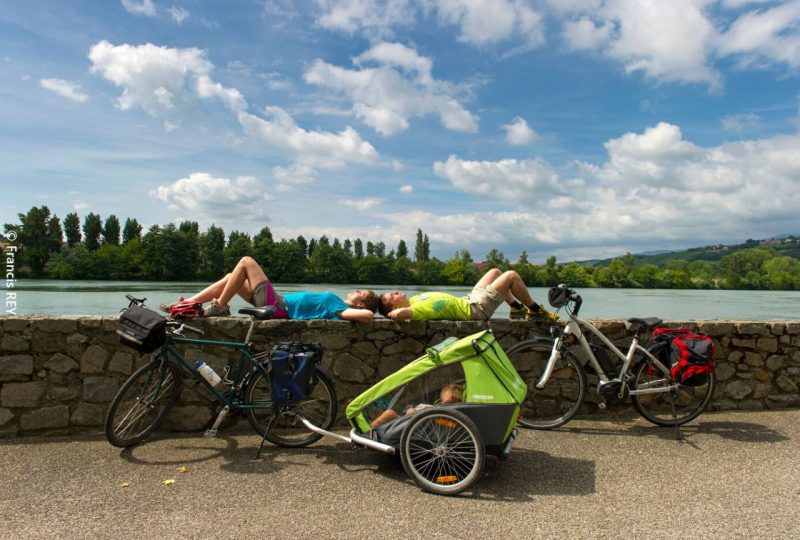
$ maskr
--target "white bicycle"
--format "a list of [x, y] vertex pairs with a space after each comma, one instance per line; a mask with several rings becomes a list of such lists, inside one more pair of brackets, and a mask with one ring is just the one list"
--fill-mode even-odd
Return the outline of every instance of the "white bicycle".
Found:
[[[517, 344], [509, 349], [507, 353], [516, 369], [528, 385], [528, 396], [523, 404], [518, 424], [535, 429], [553, 429], [566, 423], [580, 412], [586, 398], [588, 387], [586, 369], [592, 370], [597, 377], [598, 406], [605, 409], [607, 401], [624, 401], [630, 396], [634, 407], [641, 416], [658, 426], [679, 426], [692, 420], [702, 413], [708, 405], [713, 394], [716, 380], [713, 371], [684, 384], [677, 383], [670, 375], [668, 342], [658, 341], [646, 348], [639, 344], [642, 333], [653, 329], [663, 321], [658, 318], [631, 318], [626, 321], [626, 328], [634, 334], [628, 350], [625, 354], [589, 322], [578, 317], [582, 301], [581, 296], [563, 284], [549, 289], [549, 302], [556, 309], [564, 308], [569, 319], [563, 328], [551, 327], [552, 337], [537, 337]], [[622, 363], [618, 368], [609, 356], [609, 353]]]

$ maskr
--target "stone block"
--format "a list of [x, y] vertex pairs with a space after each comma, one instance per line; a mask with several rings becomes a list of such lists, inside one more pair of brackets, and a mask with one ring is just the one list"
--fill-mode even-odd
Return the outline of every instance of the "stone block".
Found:
[[79, 364], [72, 358], [62, 353], [55, 353], [44, 365], [45, 368], [53, 372], [61, 374], [66, 374], [79, 368]]
[[734, 347], [748, 349], [752, 350], [756, 349], [756, 339], [752, 338], [736, 338], [736, 337], [731, 340]]
[[69, 425], [69, 407], [65, 405], [50, 407], [45, 407], [22, 415], [20, 419], [20, 427], [25, 431], [31, 431], [35, 430], [61, 428]]
[[78, 322], [76, 319], [58, 318], [43, 318], [45, 319], [36, 320], [31, 322], [31, 326], [34, 331], [49, 332], [71, 333], [77, 331]]
[[112, 400], [119, 388], [119, 384], [115, 378], [107, 377], [89, 376], [84, 379], [83, 388], [83, 400], [89, 402], [108, 402]]
[[83, 345], [87, 343], [89, 339], [86, 335], [82, 334], [72, 334], [67, 337], [67, 345]]
[[345, 336], [341, 334], [327, 334], [315, 332], [316, 333], [302, 333], [302, 341], [320, 342], [326, 350], [341, 350], [350, 347], [350, 340]]
[[102, 373], [105, 368], [105, 363], [108, 357], [108, 352], [104, 348], [97, 345], [92, 345], [86, 349], [80, 359], [80, 365], [81, 373], [86, 374]]
[[728, 356], [728, 362], [735, 364], [741, 363], [745, 357], [745, 353], [741, 351], [734, 351], [729, 355]]
[[382, 353], [387, 355], [396, 354], [401, 354], [406, 353], [410, 355], [415, 355], [419, 356], [424, 350], [424, 347], [418, 340], [407, 338], [383, 347]]
[[785, 375], [782, 374], [777, 377], [776, 382], [777, 387], [781, 390], [786, 393], [798, 393], [798, 388], [797, 384]]
[[177, 406], [171, 409], [162, 425], [162, 429], [166, 430], [185, 431], [197, 431], [202, 429], [209, 425], [212, 420], [212, 412], [208, 406]]
[[800, 322], [791, 321], [793, 322], [787, 322], [784, 329], [785, 333], [795, 335], [800, 334]]
[[33, 352], [42, 353], [54, 353], [63, 351], [66, 346], [66, 338], [60, 334], [40, 334], [33, 339], [31, 344]]
[[760, 400], [764, 398], [771, 393], [772, 389], [772, 385], [769, 383], [763, 382], [765, 383], [760, 382], [756, 384], [752, 397], [753, 399]]
[[15, 408], [28, 408], [38, 406], [46, 388], [46, 383], [42, 382], [25, 382], [23, 383], [5, 383], [0, 392], [0, 401], [4, 407]]
[[365, 341], [363, 342], [359, 342], [354, 344], [350, 350], [357, 356], [363, 358], [377, 358], [380, 354], [377, 348], [374, 344], [370, 342]]
[[724, 395], [735, 400], [740, 400], [749, 395], [754, 389], [754, 383], [738, 379], [727, 384], [724, 391]]
[[21, 333], [27, 329], [29, 325], [29, 321], [24, 319], [8, 318], [3, 318], [3, 329], [5, 333]]
[[10, 422], [14, 417], [14, 414], [8, 409], [4, 408], [0, 408], [0, 426], [3, 426]]
[[766, 363], [766, 367], [773, 372], [778, 371], [782, 369], [786, 366], [787, 362], [787, 357], [780, 355], [773, 355], [768, 357]]
[[364, 383], [372, 376], [375, 371], [373, 367], [352, 355], [348, 353], [342, 353], [334, 359], [333, 373], [336, 377], [345, 381], [359, 383]]
[[745, 335], [766, 336], [770, 334], [770, 330], [765, 323], [753, 321], [737, 322], [737, 333], [741, 336]]
[[772, 334], [776, 336], [782, 336], [785, 332], [786, 327], [786, 323], [782, 321], [774, 322], [769, 324], [770, 329]]
[[103, 319], [98, 317], [79, 317], [77, 321], [80, 329], [96, 329], [101, 327]]
[[769, 409], [773, 409], [791, 407], [797, 406], [800, 402], [800, 396], [794, 395], [773, 395], [766, 396], [765, 404]]
[[752, 352], [747, 352], [745, 356], [745, 361], [748, 366], [758, 367], [764, 365], [764, 361], [762, 356], [760, 353]]
[[44, 394], [43, 403], [50, 404], [69, 402], [75, 401], [80, 397], [81, 389], [81, 384], [79, 382], [73, 385], [51, 384], [51, 385]]
[[21, 337], [9, 334], [4, 334], [0, 347], [3, 351], [14, 352], [28, 352], [30, 349], [30, 341]]
[[107, 370], [109, 372], [118, 373], [129, 376], [132, 372], [133, 360], [133, 355], [125, 352], [115, 352], [110, 361]]
[[80, 403], [70, 417], [70, 422], [72, 425], [85, 426], [94, 426], [103, 425], [105, 418], [105, 409], [103, 406], [89, 403]]
[[[27, 376], [32, 375], [34, 366], [33, 357], [29, 355], [10, 355], [0, 357], [0, 381], [9, 380], [15, 376]], [[11, 378], [7, 378], [4, 376], [12, 376]]]
[[755, 378], [759, 381], [768, 381], [772, 379], [772, 374], [769, 370], [761, 368], [754, 369]]
[[757, 339], [757, 349], [762, 352], [766, 352], [775, 353], [778, 351], [778, 342], [777, 338], [773, 337], [762, 337]]

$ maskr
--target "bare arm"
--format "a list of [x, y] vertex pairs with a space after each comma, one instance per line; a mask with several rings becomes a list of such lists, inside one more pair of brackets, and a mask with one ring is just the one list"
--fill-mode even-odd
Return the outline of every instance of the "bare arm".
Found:
[[368, 322], [372, 320], [374, 316], [373, 312], [367, 309], [348, 308], [348, 309], [343, 310], [340, 314], [341, 317], [346, 320], [358, 322]]
[[399, 308], [395, 309], [388, 313], [388, 317], [395, 320], [408, 320], [412, 318], [413, 312], [409, 306], [404, 308]]

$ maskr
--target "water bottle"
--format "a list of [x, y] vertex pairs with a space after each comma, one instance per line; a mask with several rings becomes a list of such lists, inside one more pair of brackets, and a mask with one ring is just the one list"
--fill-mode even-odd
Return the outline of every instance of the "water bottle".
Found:
[[196, 366], [198, 373], [213, 387], [217, 385], [221, 382], [221, 378], [219, 376], [209, 365], [202, 361], [197, 361]]

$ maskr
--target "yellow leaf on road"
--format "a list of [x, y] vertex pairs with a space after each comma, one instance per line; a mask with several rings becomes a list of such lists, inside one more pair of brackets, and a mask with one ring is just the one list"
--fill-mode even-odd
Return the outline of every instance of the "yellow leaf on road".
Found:
[[126, 482], [127, 483], [122, 483], [121, 486], [123, 488], [128, 488], [130, 484]]
[[184, 466], [177, 468], [178, 472], [179, 472], [183, 474], [187, 473], [189, 469], [186, 467]]
[[165, 485], [171, 485], [175, 483], [175, 480], [173, 479], [166, 479], [168, 480], [164, 480], [161, 482]]

